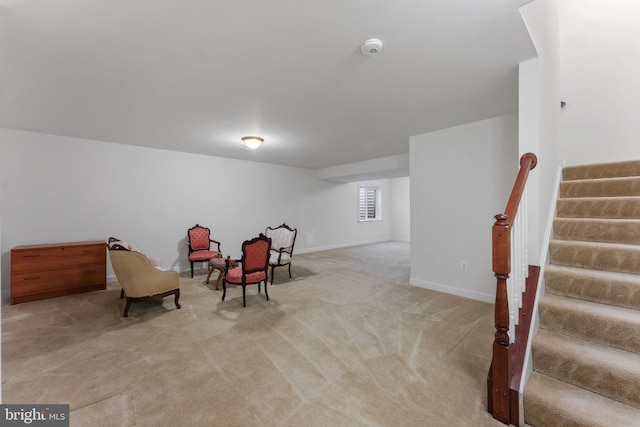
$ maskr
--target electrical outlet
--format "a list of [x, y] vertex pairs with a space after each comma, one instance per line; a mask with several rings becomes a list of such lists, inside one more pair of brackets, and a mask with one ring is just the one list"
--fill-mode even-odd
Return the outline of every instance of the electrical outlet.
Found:
[[460, 261], [460, 270], [464, 270], [464, 271], [468, 270], [468, 262], [469, 261], [464, 260]]

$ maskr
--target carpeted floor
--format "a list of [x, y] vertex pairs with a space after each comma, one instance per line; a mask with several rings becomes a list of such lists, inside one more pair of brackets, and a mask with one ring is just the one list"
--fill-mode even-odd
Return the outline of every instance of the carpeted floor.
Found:
[[107, 290], [2, 308], [2, 403], [70, 403], [72, 426], [475, 426], [502, 426], [486, 412], [486, 379], [494, 331], [493, 305], [409, 286], [409, 244], [389, 242], [294, 256], [292, 281], [284, 268], [276, 269], [274, 285], [269, 287], [269, 303], [254, 285], [247, 288], [247, 308], [242, 307], [242, 288], [230, 288], [224, 303], [214, 284], [206, 285], [204, 269], [192, 280], [187, 273], [181, 275], [182, 309], [176, 310], [171, 297], [161, 303], [133, 304], [128, 318], [122, 318], [124, 300], [119, 299], [119, 285], [112, 283]]

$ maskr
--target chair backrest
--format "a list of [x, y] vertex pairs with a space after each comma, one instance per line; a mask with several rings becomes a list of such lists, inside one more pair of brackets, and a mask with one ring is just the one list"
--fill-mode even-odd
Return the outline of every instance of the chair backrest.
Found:
[[291, 247], [290, 251], [286, 252], [292, 253], [297, 233], [297, 229], [293, 229], [289, 227], [286, 223], [284, 223], [276, 228], [268, 227], [265, 232], [267, 237], [271, 238], [272, 242], [272, 249], [279, 250], [280, 248]]
[[268, 267], [269, 257], [269, 250], [271, 246], [271, 239], [261, 233], [259, 236], [253, 239], [243, 242], [242, 247], [243, 256], [242, 263], [243, 274], [248, 274], [260, 271], [266, 271]]
[[136, 282], [137, 277], [141, 276], [145, 271], [145, 267], [154, 267], [149, 264], [149, 260], [143, 254], [126, 249], [114, 247], [109, 250], [109, 255], [114, 272], [121, 286], [126, 289]]
[[198, 224], [188, 230], [188, 240], [190, 251], [205, 250], [210, 250], [210, 232], [209, 228], [203, 227]]
[[107, 247], [109, 251], [114, 250], [120, 250], [129, 251], [132, 249], [131, 248], [128, 242], [125, 242], [117, 238], [113, 237], [109, 237], [107, 243]]

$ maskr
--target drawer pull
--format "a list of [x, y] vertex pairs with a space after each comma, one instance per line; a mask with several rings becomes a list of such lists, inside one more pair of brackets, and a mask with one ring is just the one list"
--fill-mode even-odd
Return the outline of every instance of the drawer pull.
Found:
[[36, 280], [40, 279], [40, 276], [35, 276], [37, 277], [27, 277], [23, 278], [23, 280], [28, 281], [32, 280]]
[[36, 254], [32, 255], [24, 255], [23, 258], [36, 258], [40, 256], [40, 254]]

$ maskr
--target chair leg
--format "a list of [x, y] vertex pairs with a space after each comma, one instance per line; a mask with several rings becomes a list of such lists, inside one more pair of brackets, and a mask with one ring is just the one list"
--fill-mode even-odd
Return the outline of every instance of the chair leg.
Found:
[[207, 276], [206, 280], [206, 284], [209, 284], [210, 277], [213, 272], [215, 269], [210, 266], [212, 265], [209, 265], [208, 275]]
[[191, 278], [195, 277], [194, 276], [194, 268], [193, 261], [190, 262], [191, 268]]
[[290, 279], [292, 278], [291, 271], [291, 263], [289, 263], [289, 267], [288, 265]]
[[178, 289], [176, 289], [175, 293], [175, 297], [174, 301], [177, 308], [178, 309], [182, 308], [178, 301], [180, 296], [180, 290]]
[[273, 285], [274, 272], [275, 266], [273, 265], [271, 265], [271, 285]]
[[[259, 282], [258, 285], [258, 292], [261, 293], [261, 282]], [[266, 284], [265, 282], [265, 286], [266, 288]]]
[[124, 311], [124, 317], [128, 317], [128, 314], [131, 304], [132, 301], [131, 300], [128, 296], [127, 299]]
[[124, 296], [124, 289], [121, 289], [120, 296], [121, 300]]
[[243, 290], [243, 307], [246, 307], [246, 295], [245, 291], [246, 289], [246, 285], [243, 284], [242, 286]]
[[223, 279], [222, 281], [223, 289], [222, 301], [226, 300], [225, 299], [226, 293], [226, 280]]
[[265, 279], [265, 290], [266, 300], [269, 301], [268, 291], [267, 290], [267, 282]]

